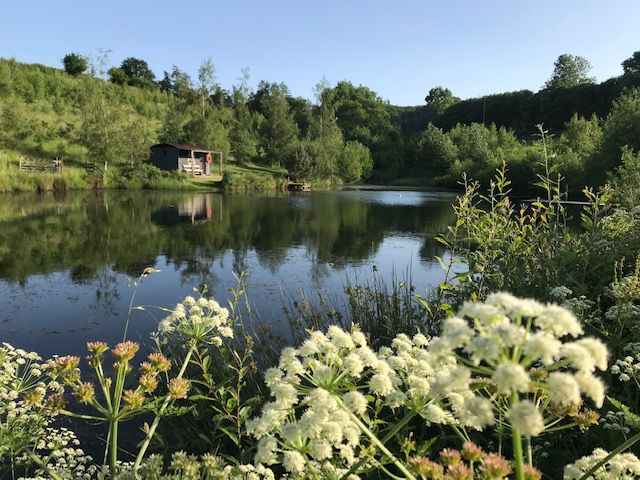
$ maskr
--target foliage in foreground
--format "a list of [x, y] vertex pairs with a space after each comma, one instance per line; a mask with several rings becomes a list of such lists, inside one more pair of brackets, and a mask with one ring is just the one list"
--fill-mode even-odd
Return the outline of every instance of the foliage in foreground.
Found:
[[[585, 430], [598, 422], [598, 413], [587, 406], [602, 408], [605, 384], [594, 372], [607, 369], [608, 353], [603, 342], [583, 335], [583, 327], [575, 315], [566, 308], [499, 293], [488, 295], [486, 302], [465, 302], [458, 314], [443, 321], [440, 336], [399, 334], [390, 344], [375, 351], [368, 346], [366, 335], [355, 327], [350, 333], [334, 325], [325, 332], [315, 331], [297, 348], [285, 348], [277, 365], [266, 370], [263, 377], [271, 396], [258, 415], [240, 426], [255, 439], [245, 448], [254, 452], [253, 463], [233, 466], [211, 452], [198, 457], [175, 451], [166, 467], [161, 457], [145, 455], [157, 426], [172, 404], [186, 398], [197, 378], [187, 379], [188, 367], [209, 348], [217, 349], [234, 336], [227, 310], [212, 299], [188, 297], [160, 322], [155, 338], [159, 351], [149, 354], [132, 379], [138, 344], [125, 340], [110, 351], [116, 362], [110, 375], [104, 363], [107, 345], [90, 341], [88, 363], [95, 371], [93, 383], [81, 376], [79, 357], [60, 357], [41, 364], [38, 357], [5, 345], [2, 349], [2, 439], [2, 455], [9, 470], [36, 477], [61, 478], [207, 478], [280, 478], [365, 478], [377, 472], [392, 478], [470, 478], [474, 471], [478, 478], [542, 478], [533, 465], [533, 452], [545, 447], [540, 440], [568, 427]], [[70, 431], [53, 431], [50, 425], [59, 413], [109, 425], [104, 461], [96, 463], [72, 444], [77, 441]], [[118, 424], [145, 411], [155, 413], [133, 462], [120, 461]], [[609, 458], [597, 451], [592, 458], [604, 459], [610, 472], [636, 468], [631, 455]], [[586, 458], [568, 468], [567, 479], [593, 462]], [[70, 397], [97, 412], [67, 407]], [[183, 406], [203, 399], [199, 396], [191, 396]], [[447, 447], [434, 439], [444, 433]]]

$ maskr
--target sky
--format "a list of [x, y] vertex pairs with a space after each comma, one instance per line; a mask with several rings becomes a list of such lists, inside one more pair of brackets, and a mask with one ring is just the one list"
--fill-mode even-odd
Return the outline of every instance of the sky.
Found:
[[125, 58], [132, 57], [146, 61], [158, 80], [175, 66], [196, 80], [199, 66], [210, 58], [215, 67], [217, 81], [224, 90], [239, 84], [244, 69], [249, 70], [249, 85], [254, 91], [260, 80], [286, 84], [293, 96], [314, 100], [314, 87], [325, 78], [331, 87], [344, 80], [367, 87], [394, 106], [422, 106], [430, 89], [439, 86], [450, 89], [455, 96], [465, 99], [526, 89], [537, 92], [552, 75], [556, 59], [563, 53], [586, 58], [593, 67], [589, 73], [598, 83], [622, 74], [621, 63], [640, 49], [640, 0], [539, 0], [532, 2], [517, 0], [176, 0], [7, 0], [1, 9], [0, 56], [26, 63], [38, 63], [62, 69], [62, 57], [75, 52], [97, 61], [101, 51], [108, 52], [109, 66], [119, 66]]

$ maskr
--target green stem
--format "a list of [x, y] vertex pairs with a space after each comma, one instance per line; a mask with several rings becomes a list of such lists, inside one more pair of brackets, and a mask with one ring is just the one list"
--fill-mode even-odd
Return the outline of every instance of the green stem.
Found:
[[120, 409], [123, 389], [128, 366], [127, 363], [120, 363], [117, 367], [116, 381], [113, 393], [113, 401], [110, 409], [109, 418], [109, 440], [108, 444], [110, 472], [112, 478], [115, 478], [117, 464], [118, 450], [118, 426]]
[[109, 431], [109, 442], [108, 446], [109, 450], [109, 458], [110, 478], [116, 478], [117, 461], [118, 437], [118, 421], [115, 419], [111, 419]]
[[[138, 470], [144, 457], [144, 456], [161, 418], [172, 399], [170, 395], [167, 394], [155, 417], [153, 422], [148, 431], [137, 455], [133, 468], [134, 472]], [[180, 371], [177, 376], [177, 378], [182, 378], [192, 355], [197, 345], [194, 344], [187, 353]]]
[[512, 428], [512, 435], [513, 453], [515, 470], [516, 476], [516, 480], [524, 480], [524, 461], [522, 443], [522, 439], [519, 430], [515, 428]]
[[26, 453], [29, 458], [47, 473], [52, 480], [63, 480], [56, 472], [49, 468], [49, 466], [44, 462], [43, 462], [41, 458], [33, 452], [28, 450]]
[[366, 425], [352, 412], [346, 407], [340, 398], [334, 395], [336, 401], [343, 411], [347, 413], [351, 419], [365, 435], [367, 435], [373, 444], [389, 458], [390, 458], [392, 462], [405, 476], [408, 480], [416, 480], [414, 476], [408, 470], [386, 447], [374, 433], [370, 431]]

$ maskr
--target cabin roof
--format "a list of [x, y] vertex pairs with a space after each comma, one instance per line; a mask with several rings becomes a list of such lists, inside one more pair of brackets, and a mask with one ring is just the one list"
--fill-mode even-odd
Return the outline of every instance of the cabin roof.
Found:
[[186, 150], [204, 152], [219, 152], [216, 150], [212, 150], [208, 148], [201, 146], [197, 146], [184, 144], [163, 143], [157, 144], [150, 147], [151, 149], [171, 147], [176, 148], [182, 150]]

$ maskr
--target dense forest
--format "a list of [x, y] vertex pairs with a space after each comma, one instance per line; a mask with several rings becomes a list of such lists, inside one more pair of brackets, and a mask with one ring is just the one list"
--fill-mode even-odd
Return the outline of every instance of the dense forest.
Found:
[[485, 183], [504, 162], [516, 189], [523, 192], [531, 188], [547, 159], [546, 169], [564, 176], [571, 194], [579, 193], [585, 185], [601, 186], [618, 166], [636, 161], [640, 138], [640, 51], [622, 63], [624, 74], [599, 84], [587, 75], [591, 65], [586, 59], [566, 54], [559, 56], [549, 81], [537, 92], [525, 90], [462, 100], [442, 86], [430, 89], [423, 105], [410, 107], [391, 106], [369, 88], [342, 81], [331, 87], [324, 79], [315, 86], [315, 101], [292, 96], [285, 84], [261, 81], [251, 90], [247, 70], [238, 83], [227, 90], [218, 85], [212, 60], [203, 60], [195, 80], [175, 66], [158, 81], [144, 60], [127, 57], [118, 68], [111, 65], [107, 51], [101, 51], [95, 60], [72, 52], [63, 58], [59, 69], [36, 64], [23, 64], [13, 59], [0, 59], [0, 165], [20, 155], [51, 158], [60, 156], [72, 162], [93, 161], [118, 166], [134, 166], [147, 162], [150, 146], [158, 142], [192, 144], [223, 151], [227, 161], [285, 168], [292, 178], [333, 183], [360, 182], [456, 186], [464, 173]]

